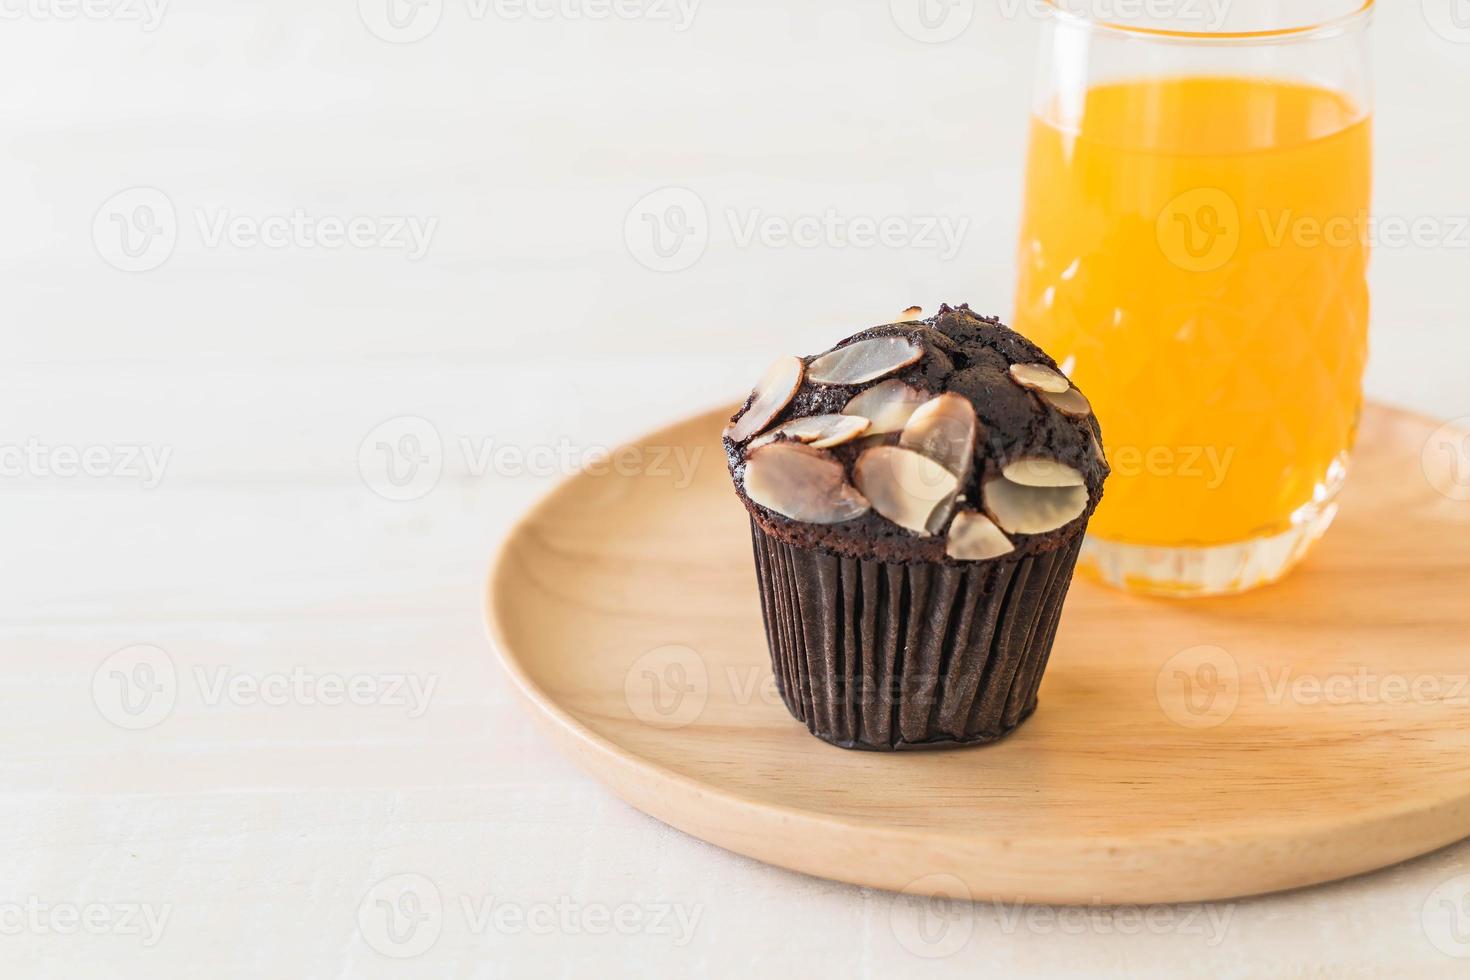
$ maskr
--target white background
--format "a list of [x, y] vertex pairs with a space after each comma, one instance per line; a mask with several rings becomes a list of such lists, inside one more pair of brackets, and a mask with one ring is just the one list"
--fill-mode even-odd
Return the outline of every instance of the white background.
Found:
[[[481, 582], [498, 537], [581, 454], [739, 395], [775, 352], [809, 352], [911, 305], [948, 300], [1007, 314], [1036, 23], [1026, 4], [954, 5], [955, 40], [924, 44], [900, 30], [909, 4], [851, 0], [703, 0], [685, 25], [673, 4], [646, 2], [637, 20], [432, 0], [399, 32], [383, 20], [384, 0], [172, 0], [155, 24], [142, 0], [0, 0], [0, 259], [5, 270], [0, 446], [102, 451], [91, 475], [71, 475], [64, 452], [0, 476], [0, 704], [0, 972], [7, 976], [745, 976], [1176, 976], [1195, 967], [1219, 976], [1464, 976], [1470, 963], [1444, 954], [1446, 924], [1422, 913], [1470, 872], [1470, 845], [1345, 884], [1152, 918], [1130, 936], [1126, 913], [1059, 922], [989, 905], [951, 909], [935, 944], [916, 937], [916, 911], [886, 894], [800, 877], [727, 854], [635, 813], [559, 758], [535, 733], [492, 662], [480, 626]], [[1469, 415], [1470, 230], [1453, 231], [1470, 209], [1470, 8], [1461, 0], [1390, 0], [1377, 25], [1379, 215], [1437, 220], [1449, 240], [1376, 252], [1371, 394], [1445, 418]], [[968, 226], [958, 249], [740, 244], [728, 221], [822, 214], [851, 218], [917, 214]], [[219, 679], [260, 680], [291, 673], [434, 682], [427, 709], [210, 694]], [[650, 269], [638, 202], [670, 186], [690, 190], [708, 215], [708, 248], [679, 272]], [[368, 218], [360, 245], [330, 248], [301, 234], [273, 247], [209, 231], [231, 217], [247, 230], [298, 211], [310, 221]], [[123, 729], [111, 669], [132, 677], [141, 656], [177, 681], [172, 710], [141, 731]], [[373, 926], [377, 882], [440, 903], [417, 958]], [[438, 437], [439, 480], [395, 490], [372, 447]], [[464, 903], [557, 909], [552, 932], [467, 916]], [[129, 260], [119, 228], [149, 202], [164, 235]], [[421, 257], [373, 236], [408, 217], [433, 230]], [[120, 919], [129, 903], [168, 917], [158, 941]], [[130, 446], [169, 456], [158, 482], [126, 466]], [[97, 934], [67, 927], [66, 911], [96, 903]], [[601, 914], [622, 916], [629, 936], [593, 934]]]

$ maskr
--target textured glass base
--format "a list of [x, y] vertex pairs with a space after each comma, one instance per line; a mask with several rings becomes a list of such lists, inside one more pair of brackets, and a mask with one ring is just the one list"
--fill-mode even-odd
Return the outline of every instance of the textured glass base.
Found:
[[1088, 535], [1078, 562], [1079, 571], [1112, 586], [1134, 592], [1179, 597], [1203, 597], [1235, 594], [1275, 582], [1292, 569], [1330, 526], [1338, 510], [1335, 499], [1346, 477], [1346, 456], [1333, 464], [1324, 485], [1319, 485], [1313, 499], [1293, 513], [1290, 527], [1284, 532], [1221, 545], [1199, 546], [1158, 546], [1120, 543]]

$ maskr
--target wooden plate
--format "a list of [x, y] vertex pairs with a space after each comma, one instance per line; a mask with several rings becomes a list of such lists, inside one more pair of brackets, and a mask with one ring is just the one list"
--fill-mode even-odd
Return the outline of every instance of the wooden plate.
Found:
[[1394, 410], [1369, 408], [1338, 525], [1284, 583], [1240, 597], [1185, 602], [1135, 597], [1078, 581], [1068, 602], [1035, 716], [1007, 741], [981, 748], [882, 755], [844, 751], [817, 740], [788, 715], [775, 693], [760, 617], [745, 513], [730, 488], [718, 437], [726, 411], [692, 418], [619, 451], [607, 465], [564, 483], [514, 528], [496, 562], [488, 603], [492, 637], [506, 668], [555, 743], [628, 802], [687, 833], [771, 864], [853, 883], [918, 893], [1046, 903], [1141, 903], [1219, 899], [1313, 884], [1389, 865], [1470, 835], [1470, 500], [1464, 461], [1470, 435]]

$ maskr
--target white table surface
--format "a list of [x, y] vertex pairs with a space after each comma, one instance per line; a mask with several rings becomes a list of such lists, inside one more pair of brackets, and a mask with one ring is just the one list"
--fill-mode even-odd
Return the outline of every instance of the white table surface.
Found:
[[[584, 453], [739, 394], [775, 351], [808, 351], [910, 305], [947, 299], [1008, 312], [1023, 133], [1037, 26], [1024, 5], [983, 3], [957, 41], [915, 42], [878, 0], [704, 0], [687, 26], [656, 17], [672, 5], [632, 2], [642, 19], [534, 18], [472, 0], [429, 0], [417, 43], [391, 43], [379, 0], [140, 1], [6, 0], [0, 7], [0, 256], [5, 272], [0, 398], [1, 483], [0, 976], [28, 976], [1163, 976], [1467, 976], [1470, 904], [1442, 905], [1466, 892], [1470, 844], [1347, 883], [1214, 907], [1073, 914], [980, 905], [949, 908], [922, 940], [917, 909], [888, 895], [774, 870], [684, 836], [629, 808], [559, 757], [533, 729], [489, 655], [480, 620], [481, 582], [497, 541], [522, 510]], [[1469, 415], [1470, 234], [1454, 219], [1470, 214], [1470, 36], [1437, 0], [1392, 0], [1377, 25], [1379, 214], [1437, 221], [1444, 240], [1377, 252], [1372, 394], [1448, 419]], [[725, 219], [824, 213], [850, 218], [916, 214], [969, 225], [957, 249], [741, 244]], [[694, 192], [714, 226], [704, 256], [680, 272], [646, 268], [624, 221], [644, 196], [671, 186]], [[423, 418], [440, 438], [441, 478], [395, 491], [366, 439], [382, 422]], [[247, 236], [296, 210], [310, 220], [364, 218], [357, 245], [327, 248], [298, 230], [273, 247]], [[117, 224], [142, 203], [175, 232], [126, 258]], [[147, 661], [176, 682], [130, 716], [118, 681]], [[420, 933], [386, 933], [379, 898], [425, 900]], [[419, 257], [377, 236], [408, 216], [433, 232]], [[356, 703], [322, 704], [338, 680], [358, 684]], [[395, 446], [418, 422], [381, 429]]]

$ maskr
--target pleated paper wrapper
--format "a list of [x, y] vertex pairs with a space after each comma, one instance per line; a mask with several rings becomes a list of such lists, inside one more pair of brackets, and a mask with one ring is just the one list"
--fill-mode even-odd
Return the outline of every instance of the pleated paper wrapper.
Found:
[[764, 620], [777, 686], [790, 713], [816, 736], [844, 748], [886, 750], [996, 741], [1016, 729], [1033, 711], [1086, 527], [1077, 528], [1073, 539], [1051, 553], [954, 565], [893, 563], [839, 557], [782, 542], [752, 522], [753, 544]]

